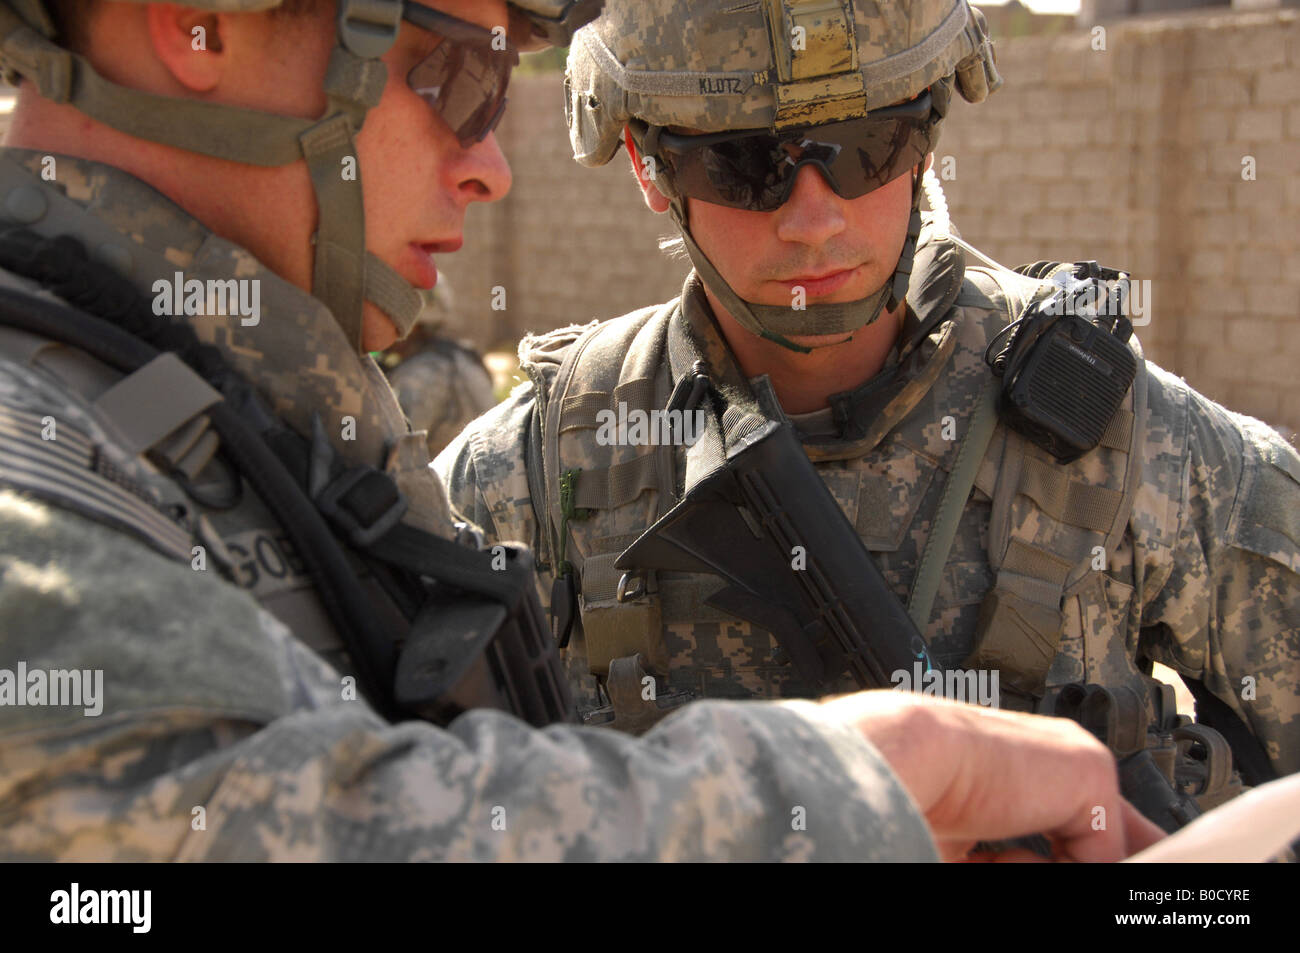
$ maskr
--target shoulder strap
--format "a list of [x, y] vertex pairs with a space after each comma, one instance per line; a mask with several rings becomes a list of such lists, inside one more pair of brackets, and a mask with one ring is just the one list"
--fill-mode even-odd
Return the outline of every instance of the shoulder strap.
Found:
[[[561, 503], [563, 478], [573, 467], [561, 459], [561, 441], [565, 434], [598, 429], [598, 415], [603, 409], [618, 414], [621, 404], [629, 410], [650, 410], [656, 406], [656, 378], [663, 363], [663, 345], [668, 319], [677, 306], [676, 300], [588, 328], [567, 350], [551, 385], [542, 422], [546, 514], [537, 514], [558, 531], [565, 521]], [[584, 460], [580, 477], [571, 482], [574, 509], [611, 509], [625, 504], [654, 486], [656, 457], [661, 455], [648, 452], [632, 452], [616, 463], [613, 459], [618, 448], [598, 445], [593, 439], [591, 450], [599, 449], [602, 456]], [[589, 574], [584, 571], [584, 588], [590, 584]]]
[[[1123, 537], [1141, 475], [1141, 460], [1137, 445], [1145, 426], [1147, 382], [1136, 339], [1130, 341], [1139, 358], [1139, 371], [1123, 407], [1112, 420], [1098, 449], [1067, 466], [1005, 426], [990, 518], [988, 558], [997, 580], [981, 606], [976, 645], [963, 667], [998, 669], [1013, 706], [1028, 707], [1045, 693], [1047, 673], [1056, 656], [1065, 622], [1063, 600], [1078, 593], [1091, 577], [1098, 555], [1111, 553]], [[1008, 320], [1013, 320], [1050, 287], [1048, 283], [1003, 270], [972, 269], [987, 296], [1001, 304]]]
[[556, 543], [558, 575], [572, 568], [569, 579], [581, 578], [581, 610], [588, 668], [604, 677], [614, 659], [641, 654], [655, 671], [666, 674], [658, 633], [660, 607], [655, 579], [649, 578], [629, 592], [613, 563], [630, 539], [594, 538], [580, 528], [593, 513], [635, 504], [644, 510], [636, 522], [645, 527], [654, 521], [663, 488], [673, 485], [672, 446], [620, 446], [598, 439], [602, 411], [616, 416], [666, 407], [671, 387], [667, 372], [666, 341], [668, 322], [680, 303], [676, 300], [592, 327], [568, 349], [553, 380], [542, 425], [546, 512], [537, 514], [552, 530]]
[[[923, 632], [928, 624], [942, 573], [954, 542], [958, 524], [997, 426], [997, 378], [988, 373], [966, 433], [959, 447], [918, 565], [908, 603], [909, 615]], [[955, 304], [991, 310], [999, 309], [998, 298], [1008, 323], [1017, 319], [1023, 313], [1029, 302], [1042, 293], [1041, 282], [1035, 282], [1022, 275], [979, 267], [967, 269], [973, 280], [963, 283], [955, 298]], [[985, 294], [980, 287], [991, 282], [1002, 292], [1001, 296]]]

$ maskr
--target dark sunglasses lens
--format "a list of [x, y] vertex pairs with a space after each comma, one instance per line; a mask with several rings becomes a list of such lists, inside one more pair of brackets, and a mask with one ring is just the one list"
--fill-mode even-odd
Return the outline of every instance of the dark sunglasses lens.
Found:
[[786, 172], [783, 166], [784, 152], [774, 137], [756, 136], [692, 150], [679, 155], [668, 154], [676, 186], [683, 194], [717, 204], [741, 209], [764, 210], [779, 207], [785, 191]]
[[791, 136], [779, 137], [768, 134], [757, 134], [666, 156], [675, 186], [684, 195], [724, 206], [757, 211], [774, 211], [787, 199], [796, 173], [803, 163], [815, 163], [830, 173], [836, 192], [843, 198], [857, 198], [885, 184], [921, 162], [928, 152], [932, 137], [929, 125], [909, 119], [873, 120], [869, 118], [824, 126]]
[[414, 68], [408, 76], [408, 83], [448, 124], [464, 148], [479, 141], [490, 133], [502, 115], [506, 91], [513, 64], [509, 56], [486, 47], [481, 48], [443, 40], [433, 53]]
[[846, 149], [839, 166], [843, 167], [842, 178], [843, 198], [857, 198], [879, 188], [923, 162], [930, 149], [933, 137], [930, 129], [920, 124], [907, 121], [872, 123], [857, 137], [851, 149]]

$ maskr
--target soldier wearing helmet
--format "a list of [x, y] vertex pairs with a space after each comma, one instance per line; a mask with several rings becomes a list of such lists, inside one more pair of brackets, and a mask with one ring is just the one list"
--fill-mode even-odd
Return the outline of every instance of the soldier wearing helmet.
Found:
[[[539, 614], [528, 552], [512, 545], [479, 550], [474, 527], [453, 524], [442, 485], [429, 473], [423, 433], [412, 433], [367, 349], [385, 345], [418, 318], [436, 274], [432, 256], [456, 250], [466, 205], [500, 197], [510, 174], [492, 136], [518, 45], [564, 41], [596, 4], [561, 0], [301, 3], [213, 0], [192, 9], [163, 4], [5, 0], [0, 5], [0, 64], [21, 89], [7, 148], [0, 162], [0, 606], [0, 757], [7, 783], [0, 855], [8, 859], [773, 859], [781, 857], [935, 859], [937, 845], [924, 817], [949, 781], [968, 784], [982, 766], [936, 751], [946, 775], [904, 766], [894, 775], [878, 752], [916, 721], [892, 696], [855, 695], [836, 705], [700, 705], [644, 742], [566, 726], [573, 708]], [[976, 726], [959, 706], [914, 711], [950, 728], [922, 733], [937, 746], [964, 735], [1038, 754], [1019, 786], [1038, 791], [1065, 755], [1092, 752], [1094, 800], [1122, 809], [1115, 786], [1082, 731], [1046, 734], [1003, 720]], [[1081, 856], [1116, 859], [1153, 838], [1140, 828], [1075, 840]], [[1027, 821], [1035, 829], [1083, 829], [1076, 812], [1051, 809]], [[790, 838], [792, 802], [835, 832]], [[997, 837], [1010, 834], [993, 815], [958, 820]]]
[[[678, 299], [612, 320], [524, 339], [519, 354], [531, 380], [435, 460], [456, 506], [496, 537], [531, 541], [544, 567], [543, 588], [586, 721], [638, 732], [692, 699], [815, 696], [851, 686], [855, 650], [827, 637], [838, 593], [819, 592], [821, 615], [776, 594], [825, 587], [828, 572], [784, 586], [746, 574], [790, 501], [744, 499], [731, 536], [719, 542], [700, 501], [757, 441], [791, 426], [825, 486], [790, 491], [795, 498], [829, 493], [916, 631], [925, 665], [997, 681], [1002, 708], [1084, 716], [1117, 756], [1153, 759], [1172, 794], [1159, 822], [1171, 828], [1238, 791], [1226, 737], [1247, 784], [1300, 769], [1300, 548], [1300, 456], [1264, 423], [1227, 411], [1143, 359], [1123, 315], [1095, 308], [1070, 331], [1113, 356], [1112, 366], [1067, 338], [1056, 316], [1086, 288], [1122, 289], [1127, 276], [1095, 266], [1043, 263], [1012, 272], [982, 258], [951, 229], [937, 180], [923, 175], [954, 94], [978, 104], [1001, 84], [982, 17], [963, 0], [783, 0], [612, 3], [572, 43], [565, 82], [570, 143], [580, 164], [603, 165], [624, 144], [650, 209], [672, 214], [693, 268]], [[1201, 725], [1177, 714], [1168, 688], [1149, 678], [1154, 660], [1178, 670], [1197, 696]], [[702, 437], [686, 442], [634, 422], [677, 412], [700, 414]], [[802, 528], [786, 526], [785, 558], [793, 575], [836, 560], [798, 545]], [[1093, 363], [1052, 379], [1044, 369], [1060, 355]], [[1191, 747], [1212, 751], [1213, 777], [1183, 756]], [[1023, 407], [1012, 398], [1015, 382], [1036, 383]], [[1070, 437], [1090, 412], [1091, 439]], [[923, 190], [934, 213], [918, 211]]]

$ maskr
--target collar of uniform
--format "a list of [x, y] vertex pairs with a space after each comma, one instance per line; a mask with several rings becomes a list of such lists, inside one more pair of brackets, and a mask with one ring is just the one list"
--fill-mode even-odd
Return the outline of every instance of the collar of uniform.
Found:
[[[217, 346], [234, 369], [253, 384], [277, 415], [302, 435], [311, 435], [313, 414], [322, 414], [327, 436], [345, 460], [389, 470], [411, 499], [412, 510], [419, 511], [427, 480], [402, 479], [403, 470], [427, 477], [427, 446], [419, 461], [404, 417], [381, 372], [369, 356], [358, 356], [323, 303], [278, 276], [244, 249], [220, 237], [148, 184], [114, 167], [82, 159], [13, 148], [0, 150], [0, 205], [5, 217], [43, 236], [70, 234], [84, 242], [92, 255], [117, 267], [152, 301], [174, 303], [177, 274], [183, 282], [241, 281], [251, 304], [255, 286], [258, 304], [257, 323], [245, 325], [240, 313], [183, 315], [202, 341]], [[425, 499], [423, 505], [445, 510], [445, 500]], [[43, 174], [51, 167], [56, 171], [51, 181]]]
[[[899, 339], [881, 372], [855, 390], [831, 396], [830, 405], [838, 430], [838, 435], [803, 435], [804, 448], [814, 462], [855, 458], [870, 451], [919, 404], [949, 361], [956, 345], [954, 304], [964, 278], [964, 253], [955, 243], [937, 236], [931, 217], [925, 213], [909, 285], [904, 320]], [[673, 316], [668, 337], [669, 368], [674, 384], [688, 374], [696, 360], [704, 360], [713, 384], [729, 406], [737, 405], [772, 419], [786, 419], [767, 374], [746, 381], [712, 314], [699, 277], [693, 271], [684, 285], [680, 310]]]

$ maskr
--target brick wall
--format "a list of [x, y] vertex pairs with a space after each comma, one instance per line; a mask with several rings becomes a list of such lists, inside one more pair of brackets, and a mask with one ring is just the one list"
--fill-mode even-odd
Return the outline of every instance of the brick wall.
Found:
[[[944, 184], [954, 221], [966, 239], [1008, 266], [1041, 258], [1096, 259], [1152, 280], [1151, 323], [1139, 332], [1149, 357], [1225, 405], [1292, 429], [1300, 429], [1300, 57], [1300, 12], [1286, 9], [1255, 13], [1197, 13], [1105, 24], [1104, 50], [1089, 31], [1005, 40], [997, 48], [1006, 86], [978, 108], [957, 100], [936, 150], [936, 163], [953, 156], [956, 176]], [[470, 209], [464, 250], [440, 265], [455, 293], [455, 330], [484, 347], [510, 346], [523, 332], [616, 315], [675, 295], [688, 268], [658, 251], [658, 238], [672, 233], [672, 222], [645, 209], [623, 154], [601, 170], [582, 169], [570, 159], [558, 74], [516, 81], [499, 139], [514, 169], [515, 187], [502, 202]], [[505, 310], [492, 309], [492, 288], [505, 288]], [[1242, 179], [1245, 156], [1254, 157], [1254, 180]]]

